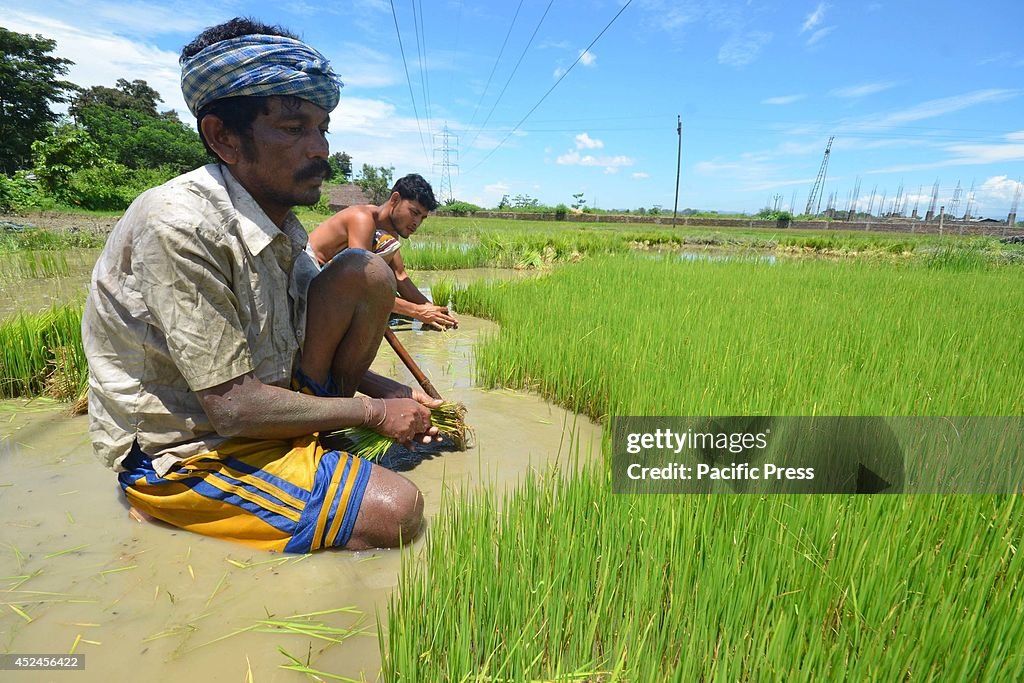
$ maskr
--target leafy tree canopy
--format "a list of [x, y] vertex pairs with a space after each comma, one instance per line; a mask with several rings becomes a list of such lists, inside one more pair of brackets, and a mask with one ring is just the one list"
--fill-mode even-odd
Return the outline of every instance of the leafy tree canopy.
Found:
[[390, 196], [394, 167], [374, 167], [363, 163], [361, 175], [355, 182], [366, 194], [372, 203], [381, 204]]
[[31, 165], [31, 143], [46, 136], [49, 129], [59, 118], [50, 108], [51, 104], [69, 102], [69, 94], [79, 90], [73, 83], [60, 79], [68, 73], [72, 60], [56, 57], [51, 54], [57, 45], [54, 41], [39, 35], [34, 36], [16, 33], [0, 26], [0, 141], [0, 172], [7, 175]]
[[353, 169], [351, 156], [344, 151], [331, 154], [328, 161], [332, 169], [332, 175], [329, 181], [337, 183], [348, 183], [352, 181]]
[[177, 173], [185, 172], [207, 163], [207, 156], [197, 133], [183, 124], [173, 111], [157, 112], [157, 104], [162, 101], [159, 93], [142, 80], [129, 81], [119, 78], [115, 88], [95, 86], [83, 91], [69, 108], [69, 112], [98, 145], [102, 155], [131, 169], [148, 169], [162, 166], [171, 168]]

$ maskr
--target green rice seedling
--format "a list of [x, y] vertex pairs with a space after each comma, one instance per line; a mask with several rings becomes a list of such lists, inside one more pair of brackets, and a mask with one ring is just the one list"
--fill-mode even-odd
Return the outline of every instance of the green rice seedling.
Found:
[[81, 305], [64, 305], [54, 307], [39, 314], [20, 314], [0, 323], [0, 397], [30, 396], [44, 394], [60, 400], [71, 400], [79, 397], [84, 392], [87, 379], [87, 365], [81, 340]]
[[[366, 427], [352, 427], [323, 434], [321, 438], [331, 447], [340, 449], [368, 460], [379, 461], [396, 442], [392, 439]], [[431, 422], [441, 434], [450, 439], [455, 450], [465, 450], [471, 430], [465, 423], [466, 408], [463, 404], [455, 402], [444, 402], [439, 406], [431, 409]]]
[[0, 281], [31, 278], [47, 278], [70, 275], [70, 267], [64, 252], [58, 251], [36, 251], [20, 250], [4, 255], [0, 260]]
[[99, 230], [77, 230], [73, 231], [49, 230], [38, 228], [29, 228], [19, 232], [0, 231], [0, 254], [7, 254], [18, 251], [55, 251], [74, 248], [96, 249], [102, 247], [106, 240], [106, 234]]
[[454, 281], [446, 278], [443, 278], [433, 283], [430, 287], [430, 291], [432, 300], [439, 305], [446, 305], [454, 310], [454, 292], [457, 286]]
[[[1024, 647], [1024, 553], [1024, 513], [1017, 496], [753, 496], [611, 495], [608, 438], [603, 459], [580, 473], [533, 478], [500, 501], [490, 492], [449, 501], [433, 524], [421, 557], [403, 562], [399, 588], [391, 602], [382, 653], [384, 680], [556, 680], [580, 671], [595, 672], [594, 680], [895, 680], [909, 677], [975, 679], [1024, 676], [1024, 661], [1014, 655]], [[620, 258], [592, 258], [531, 281], [472, 285], [454, 293], [459, 311], [497, 319], [502, 331], [477, 348], [477, 378], [488, 385], [531, 388], [596, 419], [623, 415], [1022, 415], [1024, 279], [1016, 268], [935, 269], [922, 260], [894, 263], [803, 261], [779, 263]]]

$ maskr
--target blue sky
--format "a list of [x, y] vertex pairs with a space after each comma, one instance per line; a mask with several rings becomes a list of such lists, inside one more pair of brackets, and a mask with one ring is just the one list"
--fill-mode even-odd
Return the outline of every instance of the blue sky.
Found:
[[1004, 218], [1024, 178], [1024, 4], [1018, 0], [871, 2], [656, 0], [530, 0], [482, 3], [463, 0], [345, 0], [320, 5], [300, 0], [272, 2], [138, 2], [50, 0], [31, 10], [22, 1], [0, 0], [0, 26], [57, 40], [57, 53], [76, 61], [69, 78], [81, 86], [112, 85], [118, 78], [147, 80], [190, 123], [178, 86], [177, 52], [201, 29], [240, 14], [288, 27], [325, 53], [347, 84], [331, 123], [331, 149], [351, 153], [357, 169], [364, 163], [395, 166], [397, 174], [422, 172], [439, 191], [446, 125], [454, 197], [492, 207], [505, 195], [526, 194], [548, 204], [572, 203], [575, 192], [599, 208], [673, 207], [677, 156], [676, 116], [683, 118], [680, 207], [753, 212], [769, 204], [803, 211], [829, 137], [834, 135], [822, 208], [834, 193], [836, 208], [845, 209], [859, 180], [858, 208], [890, 208], [902, 185], [902, 208], [925, 213], [937, 181], [940, 205], [950, 206], [959, 183], [961, 212]]

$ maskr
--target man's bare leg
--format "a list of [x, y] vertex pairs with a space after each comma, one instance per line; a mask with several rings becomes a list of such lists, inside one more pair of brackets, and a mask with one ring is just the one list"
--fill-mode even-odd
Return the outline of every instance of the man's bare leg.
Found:
[[306, 335], [300, 366], [303, 372], [317, 383], [324, 384], [329, 375], [333, 376], [341, 396], [353, 396], [378, 351], [394, 300], [395, 279], [392, 271], [379, 256], [363, 249], [349, 249], [342, 252], [326, 266], [310, 285], [307, 316]]
[[[300, 367], [309, 378], [321, 384], [325, 383], [329, 374], [334, 377], [341, 396], [353, 396], [379, 348], [394, 301], [396, 286], [393, 270], [378, 256], [363, 249], [349, 249], [342, 252], [326, 266], [310, 285], [306, 338]], [[423, 498], [416, 486], [406, 478], [383, 467], [373, 467], [347, 549], [356, 550], [378, 547], [395, 547], [411, 541], [421, 533], [423, 525]]]

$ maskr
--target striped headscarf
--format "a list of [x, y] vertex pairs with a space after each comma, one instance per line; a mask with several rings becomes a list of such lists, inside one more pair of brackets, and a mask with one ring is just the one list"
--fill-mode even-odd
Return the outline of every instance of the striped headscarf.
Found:
[[193, 56], [182, 59], [182, 92], [191, 112], [195, 115], [207, 104], [226, 97], [292, 95], [311, 102], [329, 112], [337, 106], [343, 84], [323, 55], [303, 42], [288, 37], [267, 35], [247, 35], [221, 41], [208, 46]]

